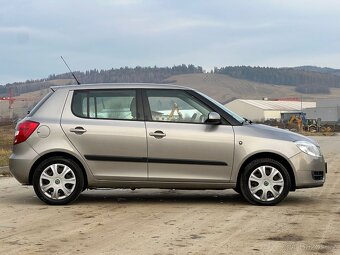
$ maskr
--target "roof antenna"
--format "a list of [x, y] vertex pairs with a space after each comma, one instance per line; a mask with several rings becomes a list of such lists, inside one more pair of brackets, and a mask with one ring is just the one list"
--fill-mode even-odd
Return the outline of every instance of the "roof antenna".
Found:
[[81, 84], [78, 80], [75, 75], [70, 68], [62, 56], [60, 56], [63, 61], [71, 73], [73, 77], [76, 81], [79, 86]]

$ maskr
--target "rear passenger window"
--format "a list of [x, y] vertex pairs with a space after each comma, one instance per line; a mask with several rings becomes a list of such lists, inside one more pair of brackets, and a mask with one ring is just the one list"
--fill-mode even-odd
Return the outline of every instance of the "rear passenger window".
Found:
[[86, 118], [108, 119], [125, 120], [132, 120], [136, 119], [136, 90], [90, 90], [88, 91], [74, 91], [72, 103], [72, 110], [73, 114], [79, 117]]

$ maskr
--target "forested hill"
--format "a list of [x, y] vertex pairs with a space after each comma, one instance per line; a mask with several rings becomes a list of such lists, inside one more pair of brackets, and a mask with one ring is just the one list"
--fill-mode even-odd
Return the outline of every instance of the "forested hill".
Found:
[[333, 74], [339, 76], [340, 76], [340, 69], [337, 69], [325, 67], [310, 66], [306, 65], [308, 66], [302, 66], [294, 67], [294, 69], [304, 71], [306, 71], [311, 72], [309, 71], [323, 73]]
[[[75, 74], [78, 79], [81, 83], [87, 84], [92, 83], [137, 83], [144, 82], [161, 83], [170, 76], [182, 74], [202, 73], [203, 71], [202, 67], [190, 64], [188, 65], [183, 64], [178, 66], [168, 67], [142, 67], [138, 66], [134, 68], [127, 67], [116, 69], [103, 70], [99, 70], [95, 69], [84, 72], [76, 72]], [[59, 79], [72, 78], [69, 73], [68, 74], [54, 75], [50, 75], [48, 79], [51, 80]]]
[[[138, 66], [133, 68], [127, 67], [115, 69], [114, 68], [107, 70], [98, 70], [96, 69], [83, 72], [76, 71], [75, 75], [81, 84], [98, 83], [140, 83], [144, 82], [157, 83], [161, 83], [166, 79], [172, 76], [183, 74], [203, 73], [202, 67], [190, 64], [188, 65], [183, 64], [171, 67], [142, 67]], [[65, 74], [51, 75], [48, 78], [36, 80], [29, 80], [25, 82], [8, 84], [4, 86], [0, 86], [0, 94], [5, 94], [10, 87], [14, 96], [23, 93], [43, 89], [55, 85], [60, 85], [64, 84], [66, 85], [75, 83], [70, 73], [63, 73]]]
[[340, 76], [334, 71], [333, 73], [329, 70], [337, 70], [329, 68], [328, 69], [313, 67], [281, 68], [263, 67], [237, 66], [228, 66], [221, 68], [215, 68], [214, 71], [216, 73], [228, 75], [235, 78], [248, 80], [263, 83], [278, 85], [285, 85], [296, 86], [296, 91], [303, 93], [329, 93], [329, 87], [335, 87], [340, 88]]
[[[308, 94], [324, 93], [325, 94], [330, 93], [330, 88], [340, 88], [340, 70], [329, 68], [323, 68], [312, 66], [304, 66], [292, 68], [253, 67], [248, 66], [226, 66], [228, 67], [216, 68], [212, 71], [212, 74], [221, 74], [241, 80], [246, 80], [256, 82], [260, 84], [285, 85], [291, 86], [298, 92]], [[201, 74], [205, 72], [200, 66], [182, 64], [171, 67], [142, 67], [138, 66], [133, 68], [127, 67], [105, 70], [90, 70], [83, 72], [78, 71], [74, 73], [81, 83], [136, 83], [147, 82], [154, 83], [172, 83], [172, 76], [192, 74]], [[63, 74], [54, 74], [45, 79], [31, 80], [24, 82], [8, 84], [4, 86], [0, 86], [0, 95], [6, 95], [11, 87], [13, 96], [58, 85], [76, 84], [70, 73]], [[192, 82], [189, 79], [185, 85], [190, 86]], [[210, 90], [214, 89], [215, 84], [211, 84]]]

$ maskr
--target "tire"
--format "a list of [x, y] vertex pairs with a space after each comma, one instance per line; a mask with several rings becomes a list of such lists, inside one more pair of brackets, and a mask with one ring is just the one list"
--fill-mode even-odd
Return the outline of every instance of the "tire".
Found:
[[246, 166], [241, 174], [240, 183], [240, 189], [243, 196], [247, 201], [253, 204], [258, 205], [275, 205], [282, 201], [288, 194], [290, 190], [291, 186], [291, 181], [290, 176], [286, 168], [279, 162], [275, 160], [268, 158], [264, 158], [260, 159], [257, 159], [251, 162]]
[[39, 199], [48, 204], [53, 205], [64, 205], [69, 203], [77, 199], [80, 194], [83, 190], [84, 186], [84, 176], [82, 171], [79, 165], [72, 160], [61, 156], [56, 156], [47, 159], [41, 162], [36, 169], [33, 175], [33, 184], [35, 192]]
[[317, 132], [317, 127], [313, 125], [309, 127], [309, 132], [310, 132], [314, 133]]

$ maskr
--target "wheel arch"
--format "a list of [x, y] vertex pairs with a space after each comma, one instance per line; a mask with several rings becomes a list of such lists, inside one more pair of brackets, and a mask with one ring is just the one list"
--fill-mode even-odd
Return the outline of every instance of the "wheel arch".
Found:
[[72, 160], [76, 163], [78, 164], [78, 165], [81, 169], [84, 176], [84, 188], [88, 187], [88, 176], [85, 169], [83, 163], [82, 165], [81, 161], [71, 154], [65, 152], [61, 152], [60, 151], [56, 152], [50, 152], [46, 154], [43, 155], [36, 160], [32, 166], [29, 173], [29, 184], [32, 185], [33, 183], [33, 178], [34, 172], [37, 166], [42, 162], [47, 159], [51, 157], [60, 156], [71, 159]]
[[251, 161], [262, 158], [270, 158], [275, 160], [281, 163], [287, 170], [290, 176], [291, 183], [291, 187], [290, 191], [295, 191], [296, 187], [295, 174], [293, 168], [287, 159], [280, 155], [272, 152], [260, 152], [262, 153], [257, 153], [250, 156], [243, 162], [238, 172], [237, 181], [237, 188], [239, 188], [239, 186], [241, 175], [244, 170], [244, 169]]

